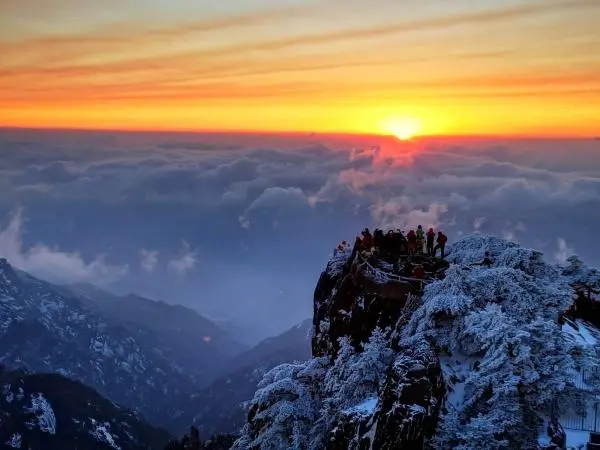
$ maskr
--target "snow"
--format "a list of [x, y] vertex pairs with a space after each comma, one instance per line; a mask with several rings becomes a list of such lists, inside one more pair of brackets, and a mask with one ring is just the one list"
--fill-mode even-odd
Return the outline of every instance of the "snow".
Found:
[[374, 411], [376, 407], [377, 403], [377, 397], [372, 397], [365, 400], [361, 403], [343, 411], [348, 414], [357, 413], [367, 415], [371, 415]]
[[342, 250], [335, 250], [327, 266], [326, 271], [332, 278], [342, 273], [343, 268], [347, 261], [349, 260], [352, 253], [353, 243], [352, 245], [348, 245]]
[[7, 403], [12, 403], [12, 402], [14, 399], [14, 395], [12, 391], [11, 390], [11, 385], [9, 384], [7, 384], [3, 386], [3, 392], [4, 398]]
[[586, 445], [589, 441], [589, 431], [584, 431], [565, 429], [566, 435], [566, 442], [567, 450], [575, 449], [580, 450], [585, 450]]
[[100, 442], [107, 444], [116, 450], [121, 450], [121, 447], [116, 444], [115, 438], [110, 432], [110, 423], [106, 422], [102, 423], [97, 422], [94, 418], [90, 418], [90, 422], [95, 427], [89, 431], [90, 435]]
[[596, 338], [592, 333], [592, 331], [581, 321], [579, 320], [575, 322], [578, 329], [577, 329], [567, 322], [563, 326], [561, 330], [574, 339], [577, 344], [583, 346], [594, 346], [599, 342]]
[[472, 366], [478, 360], [475, 358], [471, 358], [460, 355], [458, 357], [452, 358], [445, 356], [440, 356], [440, 361], [443, 375], [449, 389], [446, 399], [446, 405], [457, 410], [464, 402], [465, 396], [465, 382], [472, 370]]
[[543, 428], [539, 431], [538, 439], [538, 443], [543, 449], [551, 443], [550, 437], [548, 436], [547, 431], [545, 427], [541, 427]]
[[580, 325], [580, 332], [583, 338], [588, 345], [596, 345], [598, 341], [597, 341], [596, 337], [593, 336], [590, 328], [583, 323], [579, 321], [578, 325]]
[[[37, 425], [40, 431], [48, 433], [53, 435], [56, 434], [56, 420], [53, 409], [49, 403], [40, 392], [31, 396], [31, 407], [25, 409], [35, 414], [37, 421]], [[32, 423], [29, 423], [30, 426], [36, 426]]]
[[6, 443], [6, 445], [13, 448], [20, 449], [21, 447], [22, 442], [22, 438], [20, 434], [18, 433], [14, 433]]

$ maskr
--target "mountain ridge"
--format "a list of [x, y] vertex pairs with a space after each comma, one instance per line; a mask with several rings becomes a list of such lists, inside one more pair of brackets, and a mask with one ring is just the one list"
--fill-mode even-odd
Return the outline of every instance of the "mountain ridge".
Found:
[[[130, 326], [121, 320], [113, 320], [105, 314], [101, 313], [86, 300], [70, 294], [62, 287], [58, 287], [13, 268], [6, 259], [1, 258], [0, 266], [0, 363], [17, 367], [23, 367], [34, 372], [56, 372], [87, 384], [112, 400], [129, 407], [141, 410], [148, 419], [157, 424], [168, 421], [164, 412], [172, 402], [201, 388], [210, 379], [199, 380], [192, 368], [187, 375], [186, 368], [173, 359], [173, 353], [166, 347], [161, 348], [161, 338], [150, 329], [137, 326]], [[210, 348], [211, 343], [199, 339], [191, 344]], [[202, 368], [202, 361], [196, 363]]]

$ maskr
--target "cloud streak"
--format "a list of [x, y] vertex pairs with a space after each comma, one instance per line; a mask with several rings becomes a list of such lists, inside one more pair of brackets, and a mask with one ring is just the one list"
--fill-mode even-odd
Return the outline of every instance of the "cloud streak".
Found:
[[189, 271], [195, 268], [197, 263], [197, 256], [196, 252], [192, 251], [188, 243], [184, 241], [182, 244], [182, 249], [179, 256], [169, 261], [167, 266], [169, 271], [173, 272], [179, 276], [183, 276]]
[[23, 249], [21, 236], [23, 224], [22, 211], [18, 210], [4, 229], [0, 229], [0, 254], [17, 267], [48, 280], [58, 283], [91, 282], [101, 285], [109, 284], [122, 277], [126, 276], [128, 271], [128, 265], [116, 266], [107, 264], [101, 254], [87, 263], [80, 254], [67, 252], [52, 248], [42, 243], [38, 243], [27, 249]]
[[158, 258], [159, 252], [151, 250], [143, 249], [140, 252], [140, 266], [145, 272], [152, 273], [156, 267], [158, 263]]

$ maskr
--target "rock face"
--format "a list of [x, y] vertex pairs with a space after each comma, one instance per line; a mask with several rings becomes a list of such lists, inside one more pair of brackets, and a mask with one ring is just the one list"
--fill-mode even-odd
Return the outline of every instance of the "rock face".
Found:
[[[280, 422], [294, 404], [300, 409], [293, 413], [299, 422], [289, 430], [296, 448], [360, 449], [365, 448], [420, 448], [428, 437], [433, 435], [445, 390], [440, 363], [433, 349], [425, 342], [417, 348], [403, 348], [398, 332], [417, 306], [422, 286], [420, 281], [394, 274], [392, 265], [381, 260], [347, 249], [336, 253], [321, 276], [315, 290], [312, 346], [313, 360], [305, 365], [285, 365], [273, 370], [260, 384], [249, 414], [249, 420], [235, 448], [268, 448], [268, 440], [281, 439], [277, 431], [271, 437], [264, 429], [274, 428], [271, 421]], [[422, 259], [429, 270], [428, 278], [435, 278], [439, 269], [448, 266], [443, 260]], [[278, 440], [277, 449], [290, 444]]]
[[419, 348], [407, 348], [396, 357], [387, 378], [380, 398], [381, 406], [380, 410], [385, 413], [375, 417], [378, 422], [374, 443], [376, 448], [393, 450], [399, 448], [420, 448], [423, 444], [424, 438], [434, 435], [443, 398], [446, 390], [438, 358], [428, 345], [424, 345]]
[[89, 449], [98, 450], [129, 449], [134, 450], [161, 449], [170, 437], [168, 433], [150, 426], [134, 413], [119, 407], [88, 387], [57, 374], [31, 374], [21, 371], [0, 370], [0, 448], [31, 450], [59, 449], [64, 450]]
[[[598, 367], [600, 358], [595, 347], [581, 342], [570, 329], [561, 328], [560, 314], [570, 306], [573, 293], [574, 271], [547, 264], [538, 252], [498, 238], [476, 235], [461, 239], [449, 248], [446, 261], [421, 260], [427, 272], [426, 283], [399, 275], [406, 257], [386, 254], [387, 259], [346, 249], [335, 252], [315, 288], [313, 325], [312, 358], [304, 363], [282, 364], [265, 374], [251, 403], [247, 422], [233, 449], [390, 449], [411, 448], [458, 449], [540, 449], [539, 436], [546, 434], [545, 419], [577, 404], [587, 393], [575, 386], [573, 372]], [[552, 428], [551, 447], [559, 449], [562, 441], [559, 427]]]

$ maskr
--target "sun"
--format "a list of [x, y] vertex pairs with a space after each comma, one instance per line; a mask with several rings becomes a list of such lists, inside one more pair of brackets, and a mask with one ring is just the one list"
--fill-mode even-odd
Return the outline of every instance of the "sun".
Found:
[[399, 117], [386, 120], [382, 125], [384, 130], [401, 140], [408, 140], [418, 135], [422, 128], [421, 123], [418, 119], [410, 117]]

